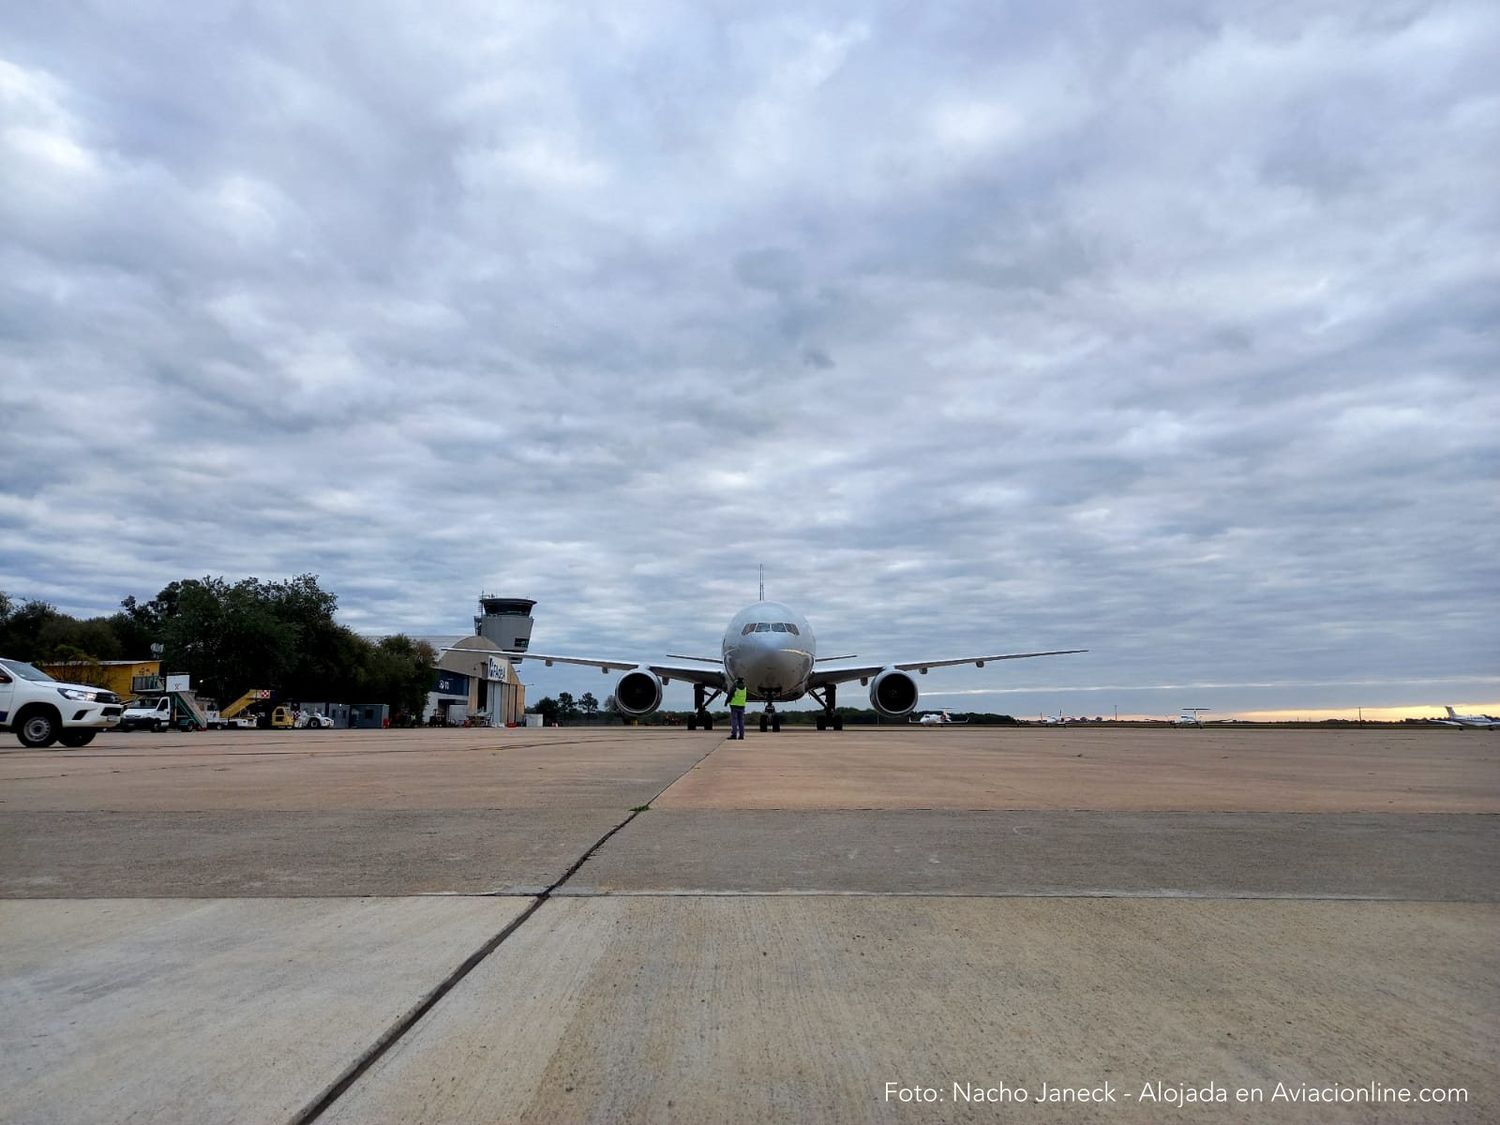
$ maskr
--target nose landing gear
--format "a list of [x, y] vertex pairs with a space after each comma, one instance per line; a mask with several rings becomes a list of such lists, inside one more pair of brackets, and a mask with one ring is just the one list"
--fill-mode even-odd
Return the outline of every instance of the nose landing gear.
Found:
[[766, 709], [761, 715], [759, 721], [759, 728], [762, 733], [766, 733], [768, 729], [774, 733], [779, 733], [781, 727], [779, 715], [775, 710], [774, 704], [768, 702]]

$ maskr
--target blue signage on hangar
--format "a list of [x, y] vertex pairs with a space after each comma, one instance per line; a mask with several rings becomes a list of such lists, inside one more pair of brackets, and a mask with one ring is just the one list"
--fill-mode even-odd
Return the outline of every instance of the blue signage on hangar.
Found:
[[450, 695], [467, 697], [469, 692], [469, 677], [460, 673], [444, 670], [438, 670], [436, 677], [436, 682], [433, 690], [439, 695]]

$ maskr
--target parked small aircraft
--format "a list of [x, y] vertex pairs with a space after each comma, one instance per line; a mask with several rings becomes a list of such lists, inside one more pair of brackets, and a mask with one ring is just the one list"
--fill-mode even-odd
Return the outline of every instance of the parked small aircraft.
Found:
[[1429, 720], [1437, 724], [1455, 727], [1483, 729], [1500, 729], [1500, 719], [1485, 715], [1463, 715], [1457, 714], [1452, 706], [1445, 706], [1447, 718]]
[[926, 713], [910, 718], [909, 722], [922, 725], [963, 725], [969, 722], [969, 719], [959, 720], [953, 719], [947, 710], [936, 713]]

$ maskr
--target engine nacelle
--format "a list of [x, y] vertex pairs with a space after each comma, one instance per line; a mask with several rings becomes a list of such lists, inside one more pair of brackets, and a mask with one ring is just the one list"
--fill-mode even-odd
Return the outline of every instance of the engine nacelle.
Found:
[[887, 669], [876, 676], [871, 683], [869, 694], [871, 706], [885, 718], [901, 718], [911, 713], [917, 705], [919, 692], [915, 679], [908, 673], [894, 669]]
[[660, 707], [663, 696], [663, 685], [661, 679], [653, 672], [643, 669], [636, 669], [624, 674], [619, 680], [614, 694], [616, 711], [630, 718], [641, 718], [652, 714]]

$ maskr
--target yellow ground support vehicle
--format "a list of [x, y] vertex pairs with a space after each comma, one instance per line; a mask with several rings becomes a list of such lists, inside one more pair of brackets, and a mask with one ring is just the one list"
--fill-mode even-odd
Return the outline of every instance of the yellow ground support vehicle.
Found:
[[270, 725], [273, 729], [329, 729], [335, 725], [334, 719], [324, 714], [303, 710], [282, 705], [278, 705], [271, 710]]
[[250, 689], [228, 706], [219, 711], [219, 717], [226, 720], [235, 718], [253, 705], [270, 699], [272, 693], [267, 689]]

